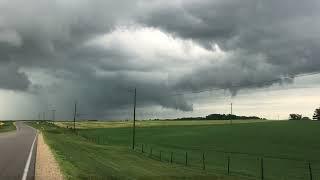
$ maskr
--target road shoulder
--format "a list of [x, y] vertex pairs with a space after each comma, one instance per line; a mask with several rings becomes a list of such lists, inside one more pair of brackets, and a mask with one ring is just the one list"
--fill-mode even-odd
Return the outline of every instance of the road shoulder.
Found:
[[48, 145], [46, 144], [44, 139], [42, 133], [39, 133], [38, 137], [37, 148], [36, 164], [35, 173], [35, 180], [62, 180], [64, 179], [62, 173], [62, 172], [52, 152]]

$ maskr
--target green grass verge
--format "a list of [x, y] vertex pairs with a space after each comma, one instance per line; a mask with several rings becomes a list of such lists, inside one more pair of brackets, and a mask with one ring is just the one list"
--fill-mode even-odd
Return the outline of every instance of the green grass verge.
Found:
[[67, 129], [58, 127], [54, 125], [46, 123], [32, 123], [31, 125], [41, 130], [43, 133], [45, 140], [54, 152], [55, 155], [67, 179], [148, 179], [209, 179], [232, 180], [249, 179], [246, 177], [227, 176], [222, 174], [218, 175], [216, 171], [204, 171], [200, 169], [185, 166], [177, 164], [170, 164], [166, 162], [162, 162], [148, 157], [143, 154], [133, 151], [125, 145], [120, 143], [110, 144], [103, 144], [101, 145], [95, 142], [91, 142], [81, 136], [76, 135]]
[[[163, 126], [141, 126], [136, 129], [136, 138], [137, 146], [136, 150], [142, 152], [142, 145], [144, 145], [145, 156], [148, 157], [152, 147], [152, 159], [160, 160], [160, 150], [161, 152], [161, 161], [170, 161], [172, 152], [175, 163], [183, 165], [185, 162], [185, 153], [188, 152], [188, 166], [198, 170], [202, 168], [202, 153], [205, 153], [206, 172], [226, 172], [227, 162], [227, 158], [230, 157], [230, 166], [231, 174], [238, 175], [244, 175], [251, 177], [260, 178], [261, 174], [261, 158], [263, 158], [263, 163], [264, 175], [266, 179], [309, 179], [309, 174], [308, 163], [311, 163], [314, 178], [320, 177], [320, 145], [319, 141], [320, 137], [320, 122], [302, 121], [303, 122], [295, 121], [289, 122], [248, 123], [244, 124], [199, 125], [193, 126], [180, 121], [180, 125], [168, 126], [166, 121]], [[110, 146], [124, 147], [128, 149], [131, 145], [131, 140], [132, 130], [128, 127], [121, 128], [87, 129], [79, 130], [80, 135], [98, 144]]]
[[6, 132], [15, 130], [16, 128], [14, 124], [14, 122], [10, 121], [1, 121], [0, 124], [1, 124], [0, 127], [0, 133], [2, 132]]

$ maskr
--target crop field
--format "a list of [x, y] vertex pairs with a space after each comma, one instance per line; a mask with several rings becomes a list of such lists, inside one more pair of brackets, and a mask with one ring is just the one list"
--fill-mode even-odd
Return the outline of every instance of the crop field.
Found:
[[[255, 123], [247, 123], [235, 120], [232, 125], [225, 121], [217, 122], [201, 121], [161, 121], [155, 122], [142, 121], [137, 123], [136, 134], [136, 148], [132, 152], [132, 133], [131, 122], [85, 122], [77, 123], [78, 136], [73, 135], [70, 130], [63, 127], [70, 127], [73, 123], [58, 122], [58, 126], [53, 126], [55, 130], [48, 130], [46, 134], [47, 140], [56, 151], [57, 155], [70, 177], [84, 177], [83, 173], [90, 174], [99, 174], [97, 171], [111, 174], [121, 178], [140, 178], [148, 174], [149, 178], [153, 174], [161, 179], [178, 179], [182, 177], [199, 177], [211, 179], [217, 175], [216, 179], [267, 179], [310, 179], [310, 173], [315, 180], [320, 178], [320, 145], [319, 141], [320, 135], [320, 123], [308, 121], [292, 121]], [[94, 162], [94, 158], [100, 164], [99, 168], [92, 164], [92, 168], [85, 162]], [[75, 158], [70, 160], [69, 156]], [[75, 160], [79, 157], [79, 161]]]
[[[230, 124], [230, 121], [222, 120], [200, 120], [202, 121], [196, 120], [176, 120], [178, 121], [172, 120], [165, 120], [151, 121], [146, 120], [142, 121], [136, 121], [137, 128], [138, 127], [144, 127], [165, 126], [196, 126], [211, 125], [226, 124]], [[76, 128], [79, 129], [88, 129], [109, 128], [119, 128], [132, 127], [132, 121], [116, 121], [106, 122], [96, 121], [98, 122], [93, 121], [93, 122], [84, 121], [82, 122], [76, 122]], [[269, 122], [271, 121], [259, 120], [234, 120], [231, 122], [238, 124], [246, 123], [263, 122]], [[61, 127], [73, 127], [73, 122], [68, 122], [64, 121], [66, 122], [55, 122], [55, 124]]]

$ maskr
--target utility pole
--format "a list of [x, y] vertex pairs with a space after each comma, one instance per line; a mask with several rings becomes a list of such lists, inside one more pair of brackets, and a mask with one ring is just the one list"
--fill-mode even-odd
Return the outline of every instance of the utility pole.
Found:
[[75, 101], [74, 108], [74, 125], [73, 123], [74, 128], [73, 126], [74, 132], [76, 131], [75, 126], [76, 119], [77, 113], [77, 101]]
[[231, 102], [231, 116], [233, 113], [233, 106], [232, 108], [233, 104]]
[[133, 134], [132, 139], [133, 137], [132, 144], [132, 148], [134, 151], [135, 147], [135, 127], [136, 113], [136, 87], [134, 90], [134, 107], [133, 122]]
[[55, 114], [56, 110], [52, 110], [52, 121], [55, 121]]
[[231, 102], [231, 112], [230, 116], [231, 114], [230, 119], [230, 124], [232, 124], [232, 117], [233, 111], [232, 113], [233, 109], [233, 106], [232, 108], [233, 104]]

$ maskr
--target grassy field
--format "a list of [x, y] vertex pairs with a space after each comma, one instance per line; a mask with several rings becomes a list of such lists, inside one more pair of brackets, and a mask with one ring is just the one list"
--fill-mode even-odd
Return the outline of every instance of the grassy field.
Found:
[[[50, 127], [46, 134], [46, 138], [57, 153], [61, 163], [69, 177], [83, 177], [87, 174], [97, 174], [101, 176], [112, 175], [123, 178], [140, 178], [146, 176], [151, 176], [161, 179], [181, 177], [205, 178], [212, 179], [213, 174], [222, 174], [220, 179], [235, 178], [234, 176], [256, 179], [261, 179], [261, 159], [263, 159], [263, 170], [265, 179], [309, 179], [309, 172], [308, 163], [310, 162], [314, 180], [320, 177], [320, 146], [319, 142], [320, 134], [320, 123], [305, 121], [250, 123], [238, 121], [231, 125], [227, 122], [189, 121], [172, 121], [150, 122], [144, 121], [137, 123], [136, 136], [136, 151], [130, 150], [132, 141], [132, 130], [129, 122], [123, 123], [109, 122], [82, 122], [76, 126], [82, 128], [78, 130], [79, 136], [72, 135], [66, 128]], [[228, 158], [230, 159], [230, 176], [227, 176]], [[202, 156], [205, 152], [205, 170], [202, 170], [203, 166]], [[64, 127], [72, 124], [59, 122], [58, 125]], [[173, 165], [170, 164], [171, 154], [173, 155]], [[187, 154], [187, 166], [185, 166], [186, 152]]]
[[[198, 121], [200, 120], [181, 121], [167, 120], [163, 120], [159, 121], [136, 121], [136, 125], [139, 127], [143, 127], [166, 126], [193, 126], [212, 125], [225, 124], [229, 124], [230, 122], [231, 121], [221, 120], [204, 120]], [[123, 121], [103, 122], [99, 121], [95, 122], [96, 121], [90, 122], [85, 121], [83, 122], [76, 122], [76, 128], [81, 129], [88, 129], [109, 128], [121, 128], [130, 127], [132, 126], [132, 122], [128, 121]], [[269, 122], [271, 121], [259, 120], [234, 120], [233, 123], [240, 124], [244, 123], [263, 122]], [[73, 122], [68, 121], [70, 122], [56, 122], [55, 124], [61, 127], [73, 127]]]
[[[151, 148], [153, 154], [152, 158], [160, 160], [160, 150], [161, 152], [161, 161], [170, 161], [172, 152], [174, 162], [182, 165], [185, 164], [185, 153], [188, 152], [188, 166], [197, 169], [202, 169], [202, 153], [205, 152], [206, 171], [217, 171], [222, 173], [227, 171], [227, 160], [230, 156], [230, 168], [231, 174], [259, 178], [261, 175], [261, 158], [263, 158], [264, 177], [268, 179], [309, 179], [308, 161], [311, 163], [314, 179], [320, 176], [320, 146], [319, 142], [320, 136], [320, 122], [279, 122], [257, 123], [230, 124], [209, 125], [205, 122], [198, 122], [197, 126], [188, 124], [179, 121], [170, 126], [166, 121], [164, 125], [150, 126], [144, 125], [137, 128], [136, 133], [137, 151], [142, 151], [142, 144], [144, 147], [145, 155], [149, 157]], [[83, 136], [99, 144], [125, 146], [128, 148], [131, 146], [131, 138], [132, 130], [128, 127], [118, 128], [83, 129], [78, 132]], [[88, 124], [83, 123], [83, 128]], [[92, 128], [92, 124], [87, 127]]]
[[208, 172], [198, 169], [177, 164], [169, 164], [165, 162], [161, 162], [155, 159], [150, 158], [140, 153], [133, 151], [125, 145], [121, 145], [121, 143], [109, 144], [100, 144], [96, 142], [91, 142], [81, 136], [76, 135], [70, 130], [46, 123], [33, 123], [30, 125], [42, 130], [46, 141], [52, 149], [67, 179], [147, 179], [145, 180], [154, 179], [206, 179], [235, 180], [248, 179], [244, 177], [227, 176], [216, 172]]
[[2, 132], [6, 132], [11, 131], [16, 129], [14, 123], [15, 122], [9, 121], [4, 121], [0, 122], [0, 133]]

